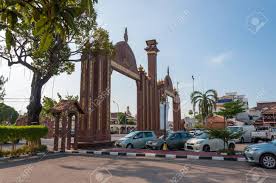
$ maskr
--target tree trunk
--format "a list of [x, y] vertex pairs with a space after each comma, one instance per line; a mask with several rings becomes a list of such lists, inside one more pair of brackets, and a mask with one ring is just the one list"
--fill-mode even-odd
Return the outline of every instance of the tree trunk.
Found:
[[31, 86], [31, 91], [30, 102], [27, 108], [28, 112], [28, 125], [35, 125], [39, 124], [39, 116], [42, 109], [41, 100], [41, 93], [43, 84], [42, 83], [41, 75], [39, 73], [35, 73], [34, 71], [34, 73]]

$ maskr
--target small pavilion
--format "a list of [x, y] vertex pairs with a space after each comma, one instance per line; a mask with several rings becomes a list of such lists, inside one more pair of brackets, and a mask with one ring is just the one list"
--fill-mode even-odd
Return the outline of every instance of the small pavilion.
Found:
[[[55, 119], [54, 124], [54, 151], [58, 151], [59, 143], [59, 138], [61, 138], [61, 151], [65, 151], [65, 149], [70, 150], [73, 143], [73, 149], [78, 149], [78, 138], [79, 118], [79, 114], [84, 114], [83, 110], [82, 110], [78, 101], [74, 100], [62, 100], [52, 108], [51, 111]], [[72, 144], [71, 141], [72, 137], [74, 137], [74, 141]], [[73, 120], [74, 118], [74, 122], [73, 124]], [[67, 143], [66, 141], [67, 138]]]

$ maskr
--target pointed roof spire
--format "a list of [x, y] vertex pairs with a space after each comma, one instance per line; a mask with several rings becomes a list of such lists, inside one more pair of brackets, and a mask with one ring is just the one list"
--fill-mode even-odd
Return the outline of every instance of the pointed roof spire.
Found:
[[128, 42], [128, 35], [127, 26], [125, 29], [124, 38], [125, 42]]
[[169, 75], [169, 65], [167, 68], [167, 75]]

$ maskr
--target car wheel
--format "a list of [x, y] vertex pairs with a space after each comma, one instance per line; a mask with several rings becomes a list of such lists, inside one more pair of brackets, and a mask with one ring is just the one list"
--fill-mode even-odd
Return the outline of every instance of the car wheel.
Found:
[[203, 151], [206, 152], [210, 152], [210, 146], [208, 145], [204, 145], [203, 147]]
[[274, 155], [270, 154], [266, 154], [262, 155], [260, 159], [260, 163], [264, 168], [271, 169], [276, 168], [276, 157]]
[[244, 142], [244, 138], [242, 136], [241, 141], [242, 145]]
[[258, 143], [259, 141], [259, 139], [254, 139], [254, 143]]
[[133, 149], [133, 145], [131, 144], [129, 144], [125, 147], [128, 149]]
[[228, 146], [229, 150], [233, 150], [233, 152], [235, 148], [235, 144], [234, 145], [233, 143], [229, 144], [229, 148]]
[[272, 136], [271, 139], [272, 142], [274, 140], [274, 136]]

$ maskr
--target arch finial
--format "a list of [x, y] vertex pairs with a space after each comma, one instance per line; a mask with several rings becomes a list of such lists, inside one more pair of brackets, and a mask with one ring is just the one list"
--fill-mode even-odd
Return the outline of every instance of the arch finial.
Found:
[[128, 35], [127, 26], [125, 29], [124, 38], [125, 42], [128, 42]]
[[169, 75], [169, 65], [167, 68], [167, 75]]

